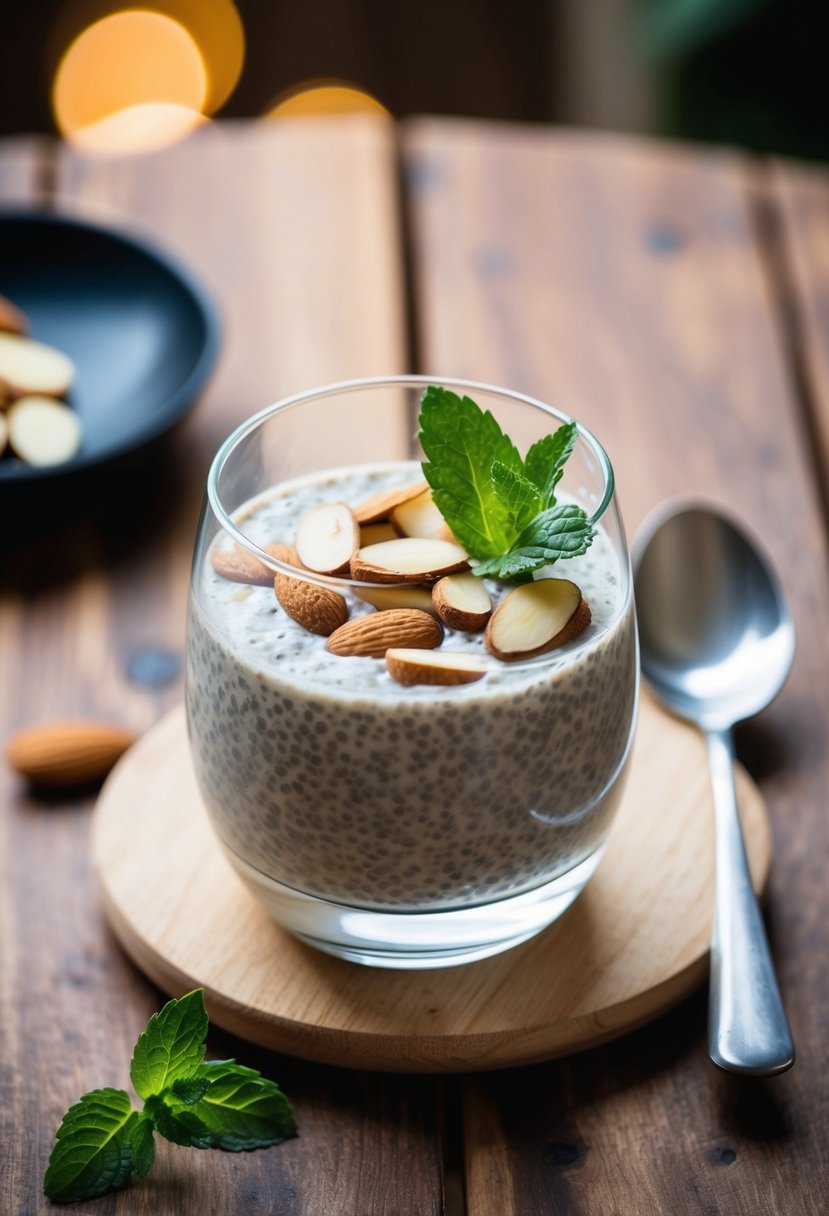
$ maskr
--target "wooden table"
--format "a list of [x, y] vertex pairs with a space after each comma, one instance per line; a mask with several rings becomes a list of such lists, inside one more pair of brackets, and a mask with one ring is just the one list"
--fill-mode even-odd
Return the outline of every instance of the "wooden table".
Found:
[[[771, 1082], [740, 1080], [716, 1072], [706, 1059], [704, 992], [641, 1031], [580, 1056], [507, 1072], [440, 1078], [357, 1073], [267, 1054], [217, 1031], [209, 1044], [278, 1078], [295, 1103], [302, 1136], [279, 1148], [244, 1156], [161, 1147], [149, 1178], [81, 1210], [99, 1213], [283, 1212], [313, 1216], [399, 1216], [570, 1213], [817, 1213], [825, 1210], [829, 1013], [826, 941], [829, 771], [826, 518], [829, 447], [829, 177], [788, 165], [758, 163], [742, 155], [592, 135], [456, 121], [310, 121], [213, 126], [180, 147], [139, 160], [89, 159], [45, 141], [8, 141], [0, 147], [0, 199], [34, 200], [152, 234], [190, 263], [215, 293], [226, 333], [219, 369], [203, 402], [129, 488], [137, 510], [90, 507], [69, 535], [54, 522], [15, 547], [0, 611], [0, 720], [3, 736], [20, 724], [91, 714], [143, 729], [182, 697], [181, 683], [136, 683], [130, 661], [150, 649], [181, 656], [189, 558], [205, 471], [218, 442], [248, 413], [295, 389], [354, 376], [417, 370], [502, 383], [554, 402], [599, 432], [614, 460], [628, 532], [666, 495], [703, 493], [740, 513], [765, 540], [793, 603], [799, 643], [794, 673], [776, 704], [739, 736], [739, 751], [771, 808], [775, 852], [768, 904], [771, 938], [798, 1048], [796, 1068]], [[46, 1210], [39, 1184], [64, 1109], [88, 1088], [125, 1082], [133, 1039], [163, 998], [124, 957], [105, 924], [89, 861], [89, 799], [37, 802], [10, 772], [2, 771], [2, 1021], [0, 1025], [0, 1209], [13, 1213]], [[1, 527], [18, 532], [12, 512]]]

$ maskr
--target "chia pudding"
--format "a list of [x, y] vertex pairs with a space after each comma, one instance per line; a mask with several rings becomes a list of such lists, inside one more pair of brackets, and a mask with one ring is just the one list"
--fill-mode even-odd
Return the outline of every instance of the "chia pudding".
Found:
[[[592, 622], [578, 638], [558, 650], [522, 663], [502, 663], [488, 655], [484, 679], [465, 685], [401, 687], [390, 678], [383, 659], [329, 655], [323, 638], [307, 632], [281, 609], [271, 587], [232, 584], [214, 572], [208, 554], [194, 573], [187, 644], [187, 710], [197, 779], [217, 834], [230, 854], [286, 888], [353, 907], [394, 912], [461, 909], [528, 892], [564, 874], [595, 854], [603, 843], [621, 793], [635, 717], [637, 651], [629, 576], [600, 527], [588, 553], [543, 572], [576, 581], [591, 608]], [[276, 541], [291, 543], [301, 516], [324, 501], [360, 502], [383, 489], [421, 480], [417, 463], [340, 469], [287, 483], [249, 502], [233, 516], [240, 531], [261, 548]], [[446, 629], [442, 648], [486, 655], [482, 635]], [[375, 610], [346, 589], [351, 618]], [[232, 549], [234, 543], [221, 531], [213, 546]], [[505, 590], [488, 582], [495, 603]]]

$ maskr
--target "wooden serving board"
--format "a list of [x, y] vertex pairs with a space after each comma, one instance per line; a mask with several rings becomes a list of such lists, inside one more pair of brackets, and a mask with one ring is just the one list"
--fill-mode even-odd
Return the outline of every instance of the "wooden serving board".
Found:
[[[643, 1024], [679, 1001], [705, 978], [713, 896], [713, 817], [704, 744], [697, 732], [663, 713], [644, 693], [628, 786], [603, 859], [589, 886], [563, 917], [532, 941], [491, 959], [444, 970], [412, 972], [373, 969], [336, 959], [302, 944], [272, 922], [235, 875], [212, 832], [191, 771], [183, 708], [173, 711], [140, 740], [118, 764], [101, 792], [95, 814], [93, 848], [107, 914], [117, 938], [139, 966], [172, 996], [203, 986], [210, 1018], [225, 1029], [274, 1050], [336, 1065], [399, 1072], [465, 1071], [523, 1064], [591, 1047]], [[758, 891], [766, 884], [772, 842], [760, 792], [738, 767], [737, 787], [753, 878]]]

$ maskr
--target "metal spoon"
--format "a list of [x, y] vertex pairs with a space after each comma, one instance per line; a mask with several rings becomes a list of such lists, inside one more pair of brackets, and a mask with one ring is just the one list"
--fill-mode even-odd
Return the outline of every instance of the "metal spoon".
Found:
[[793, 1065], [795, 1052], [746, 858], [733, 783], [732, 725], [762, 710], [782, 688], [794, 654], [794, 630], [779, 584], [753, 542], [732, 522], [702, 504], [672, 502], [647, 521], [634, 547], [635, 587], [643, 672], [655, 692], [672, 712], [698, 725], [705, 732], [714, 795], [716, 868], [709, 1007], [709, 1053], [713, 1062], [726, 1071], [759, 1076], [781, 1073]]

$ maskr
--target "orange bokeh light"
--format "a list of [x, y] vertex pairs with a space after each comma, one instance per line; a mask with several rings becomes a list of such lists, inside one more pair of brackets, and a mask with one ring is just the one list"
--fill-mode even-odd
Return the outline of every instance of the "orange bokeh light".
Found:
[[173, 142], [204, 120], [201, 112], [209, 90], [206, 67], [196, 42], [181, 24], [157, 12], [136, 9], [119, 11], [88, 26], [68, 48], [57, 69], [53, 89], [53, 107], [58, 127], [65, 136], [86, 148], [110, 152], [138, 152]]
[[340, 82], [309, 82], [292, 90], [277, 101], [264, 117], [273, 118], [365, 113], [389, 115], [387, 108], [373, 96], [353, 85]]

